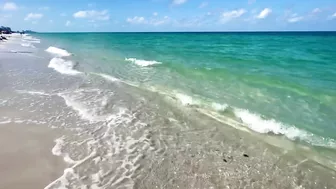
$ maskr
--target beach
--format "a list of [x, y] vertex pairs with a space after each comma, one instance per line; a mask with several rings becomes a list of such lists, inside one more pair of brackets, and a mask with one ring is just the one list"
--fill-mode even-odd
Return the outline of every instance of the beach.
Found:
[[[6, 98], [14, 97], [6, 75], [11, 71], [6, 69], [5, 65], [9, 65], [15, 63], [20, 63], [20, 60], [24, 61], [26, 57], [21, 57], [14, 54], [10, 49], [14, 45], [10, 42], [16, 41], [19, 35], [5, 35], [10, 41], [2, 41], [0, 45], [1, 52], [0, 59], [0, 76], [1, 80], [0, 89], [1, 93], [0, 110], [1, 119], [0, 124], [0, 145], [1, 149], [0, 156], [0, 188], [11, 188], [15, 189], [28, 188], [28, 189], [43, 188], [53, 181], [61, 175], [66, 166], [62, 158], [53, 155], [51, 151], [55, 144], [54, 140], [63, 135], [61, 130], [52, 129], [46, 125], [30, 120], [23, 118], [28, 117], [27, 112], [19, 111], [13, 106], [5, 107]], [[17, 120], [12, 120], [15, 116]], [[6, 116], [13, 116], [10, 118]]]
[[[235, 47], [220, 48], [208, 38], [225, 39], [217, 34], [104, 34], [95, 33], [91, 34], [58, 34], [12, 35], [9, 40], [0, 44], [0, 145], [2, 150], [0, 154], [0, 188], [44, 188], [48, 189], [65, 188], [266, 188], [335, 188], [336, 179], [335, 140], [333, 131], [334, 93], [331, 87], [324, 87], [334, 81], [330, 80], [325, 84], [320, 80], [309, 83], [317, 84], [310, 89], [305, 79], [295, 83], [295, 77], [285, 80], [261, 80], [280, 73], [264, 74], [266, 68], [258, 67], [258, 60], [250, 68], [237, 60], [224, 61], [224, 57], [209, 59], [217, 54], [229, 57]], [[173, 48], [167, 41], [187, 37], [183, 35], [191, 35], [189, 42], [183, 46]], [[204, 45], [213, 45], [203, 52], [190, 45], [193, 41], [192, 35], [202, 35], [194, 38], [196, 45], [201, 38]], [[286, 75], [287, 64], [281, 69], [270, 69]], [[185, 54], [181, 55], [175, 49], [184, 50]], [[262, 36], [253, 36], [255, 40], [262, 40]], [[238, 76], [237, 70], [246, 69]], [[197, 58], [200, 65], [193, 64]], [[301, 70], [301, 77], [307, 73]], [[153, 49], [150, 44], [158, 44]], [[130, 44], [125, 39], [134, 41]], [[259, 74], [246, 75], [254, 72]], [[213, 65], [211, 61], [219, 63]]]
[[50, 150], [55, 146], [53, 139], [59, 137], [59, 133], [52, 131], [47, 127], [41, 126], [37, 126], [33, 124], [27, 124], [9, 123], [0, 125], [0, 142], [1, 146], [0, 159], [0, 188], [6, 188], [21, 189], [25, 188], [30, 189], [39, 188], [43, 188], [58, 177], [63, 172], [65, 165], [62, 159], [53, 155]]

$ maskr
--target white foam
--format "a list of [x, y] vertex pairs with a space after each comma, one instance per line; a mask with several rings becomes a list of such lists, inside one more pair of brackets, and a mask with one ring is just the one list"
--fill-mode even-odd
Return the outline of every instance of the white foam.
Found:
[[22, 40], [23, 42], [30, 43], [38, 43], [36, 44], [40, 43], [40, 40], [36, 39], [37, 40]]
[[0, 99], [0, 105], [4, 105], [9, 101], [7, 100]]
[[75, 75], [82, 73], [74, 69], [75, 64], [71, 61], [67, 61], [61, 58], [55, 57], [50, 62], [48, 66], [50, 68], [52, 68], [62, 74]]
[[113, 82], [120, 81], [120, 80], [112, 76], [105, 74], [103, 74], [99, 73], [98, 75], [109, 81]]
[[[71, 184], [75, 184], [72, 182], [80, 181], [81, 179], [77, 173], [76, 174], [77, 170], [75, 172], [75, 169], [83, 164], [88, 161], [92, 159], [96, 156], [97, 156], [97, 153], [94, 149], [94, 151], [89, 154], [89, 155], [82, 159], [77, 161], [75, 161], [70, 158], [73, 164], [70, 168], [66, 168], [63, 173], [64, 174], [44, 188], [47, 189], [53, 189], [57, 188], [59, 189], [78, 188], [88, 188], [87, 185], [80, 185], [79, 187], [75, 187]], [[64, 158], [65, 161], [67, 161], [66, 158], [67, 156], [69, 158], [68, 154], [65, 154], [66, 155]], [[64, 156], [65, 155], [63, 153], [62, 155]]]
[[4, 121], [0, 121], [0, 126], [2, 124], [6, 124], [11, 123], [11, 120], [6, 120]]
[[62, 148], [66, 145], [64, 139], [65, 137], [63, 136], [55, 140], [55, 144], [56, 143], [52, 150], [52, 154], [56, 156], [62, 156], [65, 162], [69, 164], [75, 164], [79, 162], [72, 160], [74, 159], [71, 159], [68, 153], [64, 153], [62, 152]]
[[93, 74], [100, 76], [108, 81], [113, 82], [119, 82], [135, 87], [139, 87], [139, 84], [138, 84], [134, 82], [122, 80], [114, 77], [113, 76], [101, 73], [90, 73]]
[[183, 104], [181, 105], [188, 106], [186, 105], [191, 105], [195, 104], [195, 103], [192, 97], [181, 93], [178, 93], [175, 95], [178, 100]]
[[101, 119], [96, 116], [90, 109], [87, 109], [87, 107], [81, 103], [77, 101], [69, 96], [61, 94], [59, 96], [63, 97], [67, 106], [71, 107], [73, 109], [78, 112], [82, 119], [88, 120], [92, 122], [99, 121], [101, 121]]
[[19, 90], [15, 90], [19, 93], [26, 94], [34, 95], [45, 96], [49, 96], [51, 95], [42, 91], [33, 91]]
[[23, 39], [30, 40], [34, 40], [37, 38], [34, 38], [31, 36], [27, 34], [23, 34], [22, 38], [23, 36]]
[[61, 156], [62, 154], [62, 149], [64, 145], [64, 137], [63, 137], [56, 139], [55, 142], [56, 143], [52, 150], [52, 154], [56, 156]]
[[228, 107], [228, 105], [226, 104], [212, 103], [212, 108], [217, 111], [223, 111], [227, 109]]
[[23, 124], [21, 123], [28, 124], [37, 124], [37, 125], [41, 124], [45, 124], [48, 122], [36, 120], [27, 119], [25, 120], [16, 119], [16, 120], [11, 121], [14, 123]]
[[71, 164], [76, 164], [78, 161], [73, 160], [69, 155], [70, 154], [67, 153], [63, 154], [63, 159], [66, 163]]
[[235, 115], [243, 121], [248, 127], [254, 131], [261, 133], [268, 133], [281, 134], [285, 134], [287, 129], [282, 123], [278, 122], [273, 119], [267, 120], [262, 119], [259, 115], [252, 113], [247, 110], [243, 109], [235, 109], [234, 111]]
[[30, 43], [21, 43], [21, 46], [25, 47], [29, 47], [34, 48], [36, 47]]
[[113, 115], [105, 112], [104, 111], [107, 104], [108, 95], [113, 95], [113, 93], [111, 93], [105, 94], [101, 91], [97, 89], [91, 89], [93, 90], [86, 89], [88, 90], [79, 90], [67, 93], [61, 93], [57, 95], [61, 97], [62, 97], [67, 105], [77, 112], [80, 117], [85, 120], [92, 122], [108, 121], [112, 119]]
[[61, 57], [72, 56], [70, 55], [72, 54], [67, 51], [66, 50], [51, 46], [47, 49], [46, 48], [46, 52], [48, 52], [59, 57]]
[[23, 40], [21, 41], [25, 42], [36, 43], [40, 43], [40, 39], [35, 38], [27, 34], [25, 34], [22, 36]]
[[153, 60], [143, 60], [139, 59], [139, 60], [135, 58], [125, 58], [125, 61], [131, 62], [136, 64], [142, 67], [146, 67], [158, 64], [162, 64], [162, 62], [160, 62]]
[[63, 175], [54, 181], [44, 188], [45, 189], [54, 189], [56, 188], [61, 189], [65, 189], [69, 188], [69, 184], [70, 184], [67, 178], [68, 177], [74, 175], [75, 175], [73, 168], [67, 168], [66, 170], [65, 168]]
[[287, 125], [273, 119], [263, 119], [260, 115], [252, 113], [249, 111], [244, 109], [240, 109], [236, 108], [234, 111], [235, 115], [239, 118], [246, 124], [248, 128], [256, 132], [263, 133], [271, 133], [285, 136], [289, 139], [294, 140], [301, 140], [316, 146], [322, 146], [327, 147], [336, 148], [336, 141], [332, 139], [320, 137], [291, 125]]

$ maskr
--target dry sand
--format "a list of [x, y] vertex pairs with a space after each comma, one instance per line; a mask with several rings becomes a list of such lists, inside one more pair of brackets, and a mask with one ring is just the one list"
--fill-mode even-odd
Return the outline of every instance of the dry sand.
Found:
[[43, 125], [28, 125], [24, 124], [8, 123], [8, 124], [0, 124], [0, 189], [36, 189], [43, 188], [61, 175], [65, 166], [62, 159], [53, 155], [51, 151], [54, 145], [53, 139], [61, 135], [60, 133]]

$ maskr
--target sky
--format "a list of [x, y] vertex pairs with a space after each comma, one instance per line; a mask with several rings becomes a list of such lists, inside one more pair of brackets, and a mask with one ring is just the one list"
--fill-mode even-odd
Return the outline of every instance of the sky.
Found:
[[0, 0], [0, 25], [8, 26], [15, 30], [19, 30], [28, 29], [41, 32], [111, 32], [164, 31], [303, 31], [321, 30], [328, 31], [336, 31], [336, 0], [218, 0], [14, 0], [12, 1]]

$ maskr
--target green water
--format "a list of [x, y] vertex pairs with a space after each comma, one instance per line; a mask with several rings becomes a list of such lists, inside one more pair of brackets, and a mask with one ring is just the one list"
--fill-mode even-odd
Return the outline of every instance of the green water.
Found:
[[[132, 82], [163, 93], [175, 95], [184, 104], [195, 104], [221, 112], [227, 107], [252, 130], [263, 133], [269, 133], [282, 134], [293, 140], [298, 140], [315, 145], [336, 148], [336, 123], [335, 119], [336, 111], [336, 32], [309, 33], [304, 33], [75, 33], [41, 34], [35, 35], [43, 41], [39, 47], [45, 49], [50, 46], [62, 48], [74, 54], [72, 60], [79, 62], [79, 71], [87, 72], [104, 73], [128, 82]], [[162, 63], [148, 66], [144, 66], [141, 60], [156, 61]], [[125, 58], [136, 58], [137, 62], [125, 61]]]

